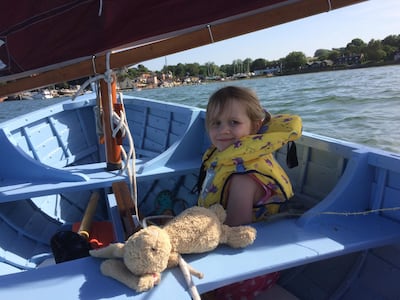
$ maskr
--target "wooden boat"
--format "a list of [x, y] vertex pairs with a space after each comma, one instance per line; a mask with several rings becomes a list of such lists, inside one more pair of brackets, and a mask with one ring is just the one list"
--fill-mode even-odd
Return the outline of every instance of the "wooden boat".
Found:
[[[174, 195], [176, 211], [195, 204], [197, 199], [191, 191], [196, 182], [202, 154], [209, 144], [204, 128], [205, 113], [203, 109], [133, 97], [124, 97], [124, 101], [110, 107], [127, 118], [128, 128], [134, 139], [135, 152], [129, 151], [132, 146], [128, 137], [121, 141], [128, 154], [127, 160], [120, 160], [119, 146], [105, 117], [104, 134], [105, 145], [99, 142], [99, 118], [94, 109], [100, 102], [105, 111], [117, 100], [104, 75], [98, 91], [61, 102], [0, 124], [0, 295], [1, 299], [22, 298], [94, 299], [109, 298], [157, 299], [162, 298], [191, 299], [179, 268], [165, 271], [160, 284], [148, 292], [137, 293], [100, 273], [98, 259], [87, 257], [52, 265], [51, 237], [61, 229], [81, 219], [91, 194], [99, 191], [100, 199], [95, 216], [95, 221], [112, 223], [115, 241], [124, 241], [130, 221], [119, 205], [118, 182], [130, 183], [129, 169], [136, 175], [138, 207], [142, 213], [151, 214], [156, 210], [157, 194], [167, 189]], [[255, 243], [242, 251], [221, 247], [204, 255], [189, 255], [184, 257], [192, 266], [206, 274], [202, 280], [193, 279], [200, 294], [229, 283], [278, 270], [283, 272], [279, 283], [301, 299], [396, 299], [400, 293], [400, 288], [396, 281], [400, 274], [399, 246], [400, 238], [400, 157], [396, 154], [305, 132], [297, 144], [299, 167], [287, 170], [295, 189], [294, 203], [306, 209], [303, 215], [254, 225], [259, 232]], [[60, 1], [39, 6], [36, 2], [20, 8], [11, 16], [9, 11], [1, 10], [0, 39], [4, 41], [0, 49], [0, 58], [5, 66], [1, 71], [0, 97], [14, 93], [84, 76], [97, 76], [115, 68], [223, 39], [358, 2], [350, 0], [326, 1], [230, 1], [229, 6], [221, 0], [194, 2], [176, 1], [121, 1]], [[162, 8], [180, 6], [179, 15], [173, 18], [165, 14]], [[286, 148], [276, 152], [277, 159], [285, 166]], [[56, 34], [47, 38], [40, 33], [50, 26]], [[160, 20], [155, 24], [144, 26], [145, 20]], [[111, 54], [107, 50], [131, 47]], [[134, 11], [143, 11], [137, 17], [130, 18]], [[71, 24], [75, 25], [76, 32], [69, 34]], [[43, 43], [36, 43], [35, 32]]]

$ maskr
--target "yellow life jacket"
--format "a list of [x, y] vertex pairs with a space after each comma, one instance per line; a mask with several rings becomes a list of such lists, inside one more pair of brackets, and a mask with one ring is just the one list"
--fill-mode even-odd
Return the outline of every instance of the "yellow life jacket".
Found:
[[219, 151], [212, 145], [205, 153], [203, 157], [203, 167], [206, 172], [202, 185], [198, 201], [199, 206], [209, 207], [214, 204], [219, 203], [226, 207], [227, 198], [225, 188], [230, 177], [234, 174], [252, 174], [265, 186], [272, 190], [274, 195], [269, 203], [258, 206], [253, 208], [253, 221], [255, 222], [265, 218], [271, 214], [277, 213], [281, 204], [294, 195], [288, 176], [272, 155], [272, 153], [287, 143], [296, 140], [301, 136], [302, 128], [301, 117], [294, 115], [282, 114], [273, 117], [269, 123], [263, 126], [257, 134], [244, 137], [223, 151]]

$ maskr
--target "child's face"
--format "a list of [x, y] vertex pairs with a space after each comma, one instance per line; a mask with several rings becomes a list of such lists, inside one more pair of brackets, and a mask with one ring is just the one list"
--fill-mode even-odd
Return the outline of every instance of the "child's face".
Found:
[[209, 134], [212, 144], [220, 151], [224, 150], [231, 145], [236, 142], [241, 138], [248, 135], [252, 134], [254, 128], [253, 123], [246, 113], [246, 109], [244, 105], [237, 101], [232, 101], [230, 106], [226, 106], [224, 110], [212, 117], [212, 121], [209, 127]]

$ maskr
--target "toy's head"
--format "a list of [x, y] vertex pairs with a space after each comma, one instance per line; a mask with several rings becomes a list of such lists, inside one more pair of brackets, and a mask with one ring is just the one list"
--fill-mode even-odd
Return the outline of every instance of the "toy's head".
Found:
[[159, 273], [166, 269], [167, 267], [172, 248], [169, 236], [162, 228], [155, 226], [150, 226], [137, 232], [128, 239], [125, 244], [123, 257], [126, 267], [134, 274], [139, 276], [144, 274]]

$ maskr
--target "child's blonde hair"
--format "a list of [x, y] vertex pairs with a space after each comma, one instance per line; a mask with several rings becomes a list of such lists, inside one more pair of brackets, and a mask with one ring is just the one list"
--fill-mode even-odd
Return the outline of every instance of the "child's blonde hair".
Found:
[[227, 86], [220, 89], [213, 93], [209, 99], [207, 107], [206, 120], [206, 126], [207, 130], [208, 130], [214, 119], [229, 105], [234, 101], [238, 101], [245, 105], [247, 114], [251, 121], [255, 123], [261, 120], [264, 125], [269, 122], [271, 118], [271, 114], [264, 109], [263, 108], [255, 92], [250, 89], [244, 87], [232, 86]]

